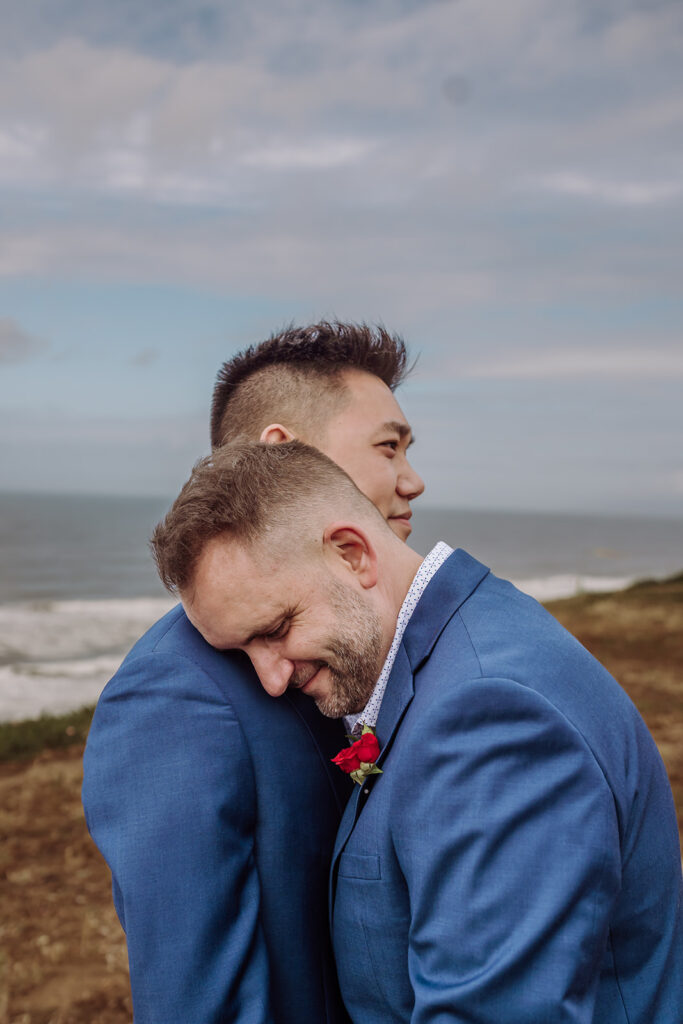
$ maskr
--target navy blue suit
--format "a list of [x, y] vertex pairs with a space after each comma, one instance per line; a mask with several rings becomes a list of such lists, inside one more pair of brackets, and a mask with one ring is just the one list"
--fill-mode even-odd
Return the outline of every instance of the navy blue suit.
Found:
[[683, 1020], [681, 882], [680, 850], [672, 795], [658, 750], [638, 713], [619, 685], [543, 608], [459, 550], [434, 575], [409, 622], [390, 677], [377, 724], [382, 774], [370, 776], [347, 805], [336, 846], [331, 890], [333, 939], [342, 993], [353, 1021], [362, 1024], [677, 1024]]
[[322, 717], [308, 698], [293, 692], [276, 701], [266, 695], [245, 656], [211, 649], [177, 606], [136, 644], [102, 694], [94, 718], [85, 753], [83, 799], [89, 830], [111, 869], [115, 906], [127, 938], [135, 1023], [142, 1024], [340, 1024], [347, 1020], [339, 997], [327, 924], [327, 883], [334, 837], [351, 783], [329, 760], [345, 743], [342, 725]]

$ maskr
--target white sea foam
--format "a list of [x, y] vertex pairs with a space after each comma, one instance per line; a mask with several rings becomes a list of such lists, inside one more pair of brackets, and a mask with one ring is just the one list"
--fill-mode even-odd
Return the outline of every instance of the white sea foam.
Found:
[[120, 663], [121, 657], [115, 656], [59, 663], [21, 663], [0, 668], [0, 720], [13, 721], [37, 717], [43, 713], [58, 714], [96, 702], [104, 686]]
[[128, 650], [140, 635], [175, 603], [172, 599], [138, 598], [134, 599], [43, 601], [0, 606], [0, 720], [19, 720], [45, 713], [59, 713], [94, 702]]
[[619, 590], [629, 586], [635, 581], [635, 577], [608, 577], [572, 574], [560, 574], [552, 576], [522, 579], [517, 579], [512, 581], [519, 589], [540, 601], [547, 601], [576, 595], [582, 593], [598, 593]]

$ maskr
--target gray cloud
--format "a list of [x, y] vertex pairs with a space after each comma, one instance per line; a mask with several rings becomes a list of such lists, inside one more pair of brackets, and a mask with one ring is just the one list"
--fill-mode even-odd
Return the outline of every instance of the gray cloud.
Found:
[[[44, 215], [38, 229], [18, 221], [0, 261], [0, 273], [51, 272], [67, 263], [76, 273], [119, 273], [134, 249], [141, 254], [142, 280], [158, 260], [168, 273], [190, 282], [205, 271], [228, 282], [247, 245], [260, 252], [259, 267], [276, 282], [282, 270], [281, 249], [304, 259], [286, 261], [286, 284], [316, 290], [310, 266], [319, 278], [345, 261], [329, 254], [332, 245], [353, 255], [348, 269], [356, 265], [356, 239], [371, 240], [376, 275], [397, 273], [402, 235], [411, 240], [412, 264], [401, 291], [416, 272], [429, 276], [429, 292], [441, 280], [440, 303], [462, 295], [468, 281], [484, 300], [501, 287], [501, 269], [513, 279], [538, 262], [539, 251], [567, 232], [581, 256], [569, 268], [570, 277], [587, 276], [583, 248], [589, 238], [614, 243], [616, 225], [603, 222], [598, 237], [593, 209], [679, 208], [682, 110], [680, 60], [683, 24], [680, 5], [608, 4], [596, 19], [593, 4], [555, 5], [545, 0], [516, 0], [502, 8], [491, 0], [431, 4], [322, 4], [313, 13], [302, 0], [283, 10], [209, 4], [201, 17], [221, 39], [238, 23], [241, 46], [218, 55], [209, 47], [187, 62], [149, 38], [180, 40], [196, 11], [187, 3], [151, 4], [140, 19], [124, 17], [126, 5], [61, 3], [51, 22], [62, 29], [0, 59], [0, 183], [8, 197], [58, 195], [71, 217]], [[553, 293], [567, 282], [567, 248], [559, 241], [556, 262], [542, 258], [542, 277]], [[193, 229], [174, 210], [223, 211], [220, 230]], [[119, 223], [134, 222], [132, 243], [120, 247], [110, 218], [114, 202]], [[176, 250], [189, 233], [189, 253], [169, 252], [169, 236]], [[201, 230], [205, 254], [196, 253], [191, 236]]]
[[549, 351], [533, 352], [518, 351], [512, 359], [503, 359], [463, 365], [459, 369], [459, 376], [493, 380], [574, 380], [602, 378], [611, 381], [630, 380], [634, 381], [683, 379], [683, 348], [676, 351], [654, 350], [644, 341], [638, 348], [615, 350], [588, 349], [577, 346]]
[[130, 361], [131, 365], [143, 368], [157, 362], [160, 357], [160, 353], [158, 349], [154, 348], [146, 348], [135, 355]]
[[13, 364], [25, 362], [46, 349], [48, 345], [43, 341], [27, 333], [13, 320], [9, 318], [0, 318], [0, 364]]
[[455, 73], [448, 76], [442, 83], [442, 91], [446, 99], [455, 106], [465, 103], [468, 99], [471, 91], [469, 82], [465, 76]]
[[263, 21], [297, 22], [299, 30], [293, 40], [300, 44], [281, 48], [281, 53], [290, 52], [289, 62], [307, 56], [309, 64], [315, 52], [308, 44], [307, 22], [329, 10], [331, 18], [347, 32], [359, 28], [377, 28], [423, 10], [434, 4], [454, 5], [458, 0], [337, 0], [310, 5], [306, 0], [290, 0], [285, 9], [279, 4], [252, 5], [244, 0], [206, 0], [200, 4], [193, 0], [150, 0], [142, 6], [137, 0], [117, 0], [116, 4], [102, 0], [33, 0], [28, 4], [16, 4], [5, 14], [0, 52], [19, 53], [45, 48], [64, 36], [81, 38], [96, 47], [114, 46], [137, 50], [180, 63], [192, 62], [209, 56], [215, 59], [231, 58], [254, 45], [263, 30]]
[[603, 180], [569, 172], [564, 172], [538, 178], [536, 186], [558, 194], [623, 206], [645, 206], [670, 203], [683, 195], [683, 184], [680, 180], [662, 181], [625, 181]]
[[190, 60], [213, 49], [218, 50], [234, 39], [233, 45], [238, 46], [244, 37], [245, 10], [240, 11], [240, 4], [206, 3], [199, 5], [193, 0], [165, 0], [141, 5], [135, 0], [119, 0], [114, 4], [92, 0], [35, 0], [29, 4], [15, 4], [7, 13], [3, 23], [2, 49], [14, 53], [43, 48], [63, 36], [81, 37], [94, 46], [120, 46], [142, 49], [178, 59]]
[[[121, 0], [40, 0], [13, 7], [0, 40], [0, 196], [4, 210], [0, 273], [6, 280], [57, 279], [92, 285], [134, 281], [138, 290], [160, 283], [249, 301], [260, 318], [331, 315], [384, 321], [425, 350], [414, 393], [443, 396], [438, 421], [426, 430], [429, 402], [419, 409], [420, 435], [437, 439], [455, 416], [453, 394], [500, 394], [530, 387], [529, 404], [568, 389], [580, 396], [592, 384], [633, 391], [628, 414], [638, 402], [637, 388], [680, 383], [680, 293], [683, 132], [683, 6], [680, 2], [499, 0], [422, 3], [412, 0], [270, 3]], [[515, 460], [499, 453], [500, 419], [493, 417], [489, 450], [472, 454], [481, 475]], [[652, 450], [676, 434], [677, 405], [670, 401], [671, 420]], [[581, 406], [566, 413], [564, 434], [587, 415]], [[152, 360], [142, 333], [133, 365]], [[504, 416], [514, 421], [519, 409], [512, 401]], [[471, 401], [467, 418], [476, 416], [482, 403]]]
[[[219, 60], [204, 52], [201, 58], [185, 64], [143, 45], [143, 27], [139, 25], [136, 47], [107, 32], [95, 37], [69, 35], [68, 27], [47, 46], [1, 62], [0, 141], [4, 182], [39, 186], [67, 180], [97, 193], [212, 204], [259, 197], [285, 163], [303, 170], [338, 166], [324, 154], [337, 150], [354, 153], [372, 187], [377, 181], [419, 183], [430, 177], [449, 179], [488, 168], [478, 193], [535, 170], [550, 179], [567, 173], [568, 156], [578, 157], [574, 175], [620, 181], [616, 170], [625, 150], [652, 169], [653, 154], [676, 152], [679, 145], [670, 131], [683, 115], [674, 83], [680, 81], [677, 56], [683, 32], [683, 20], [673, 7], [645, 11], [630, 9], [588, 32], [579, 8], [555, 6], [544, 0], [519, 0], [504, 7], [487, 0], [420, 7], [408, 5], [389, 19], [386, 5], [372, 4], [361, 18], [356, 5], [321, 6], [312, 17], [303, 1], [285, 12], [258, 10], [244, 15], [244, 46]], [[468, 121], [453, 123], [451, 106], [461, 107], [467, 97]], [[176, 36], [182, 34], [184, 6], [176, 3]], [[328, 198], [334, 198], [336, 182], [328, 182]], [[564, 130], [552, 131], [560, 114]]]

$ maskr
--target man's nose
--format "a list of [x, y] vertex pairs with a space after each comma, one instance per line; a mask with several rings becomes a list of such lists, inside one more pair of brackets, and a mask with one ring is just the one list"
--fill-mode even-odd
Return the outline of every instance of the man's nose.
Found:
[[397, 484], [397, 491], [403, 497], [412, 500], [422, 494], [425, 488], [424, 482], [419, 475], [406, 460], [405, 464], [398, 477]]
[[270, 696], [277, 697], [282, 695], [287, 688], [294, 668], [293, 662], [281, 656], [275, 651], [264, 646], [247, 650], [248, 655], [264, 689]]

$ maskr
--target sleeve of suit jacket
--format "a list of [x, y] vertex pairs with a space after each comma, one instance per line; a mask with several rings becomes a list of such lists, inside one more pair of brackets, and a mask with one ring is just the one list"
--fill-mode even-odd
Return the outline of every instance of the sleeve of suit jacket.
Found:
[[[270, 1024], [268, 963], [259, 921], [259, 883], [252, 853], [256, 802], [252, 767], [238, 720], [207, 674], [180, 656], [155, 652], [129, 660], [104, 692], [94, 718], [85, 759], [84, 803], [89, 829], [112, 870], [114, 902], [127, 939], [135, 1024], [217, 1024], [228, 1021], [243, 1024]], [[144, 697], [135, 684], [144, 678]]]
[[428, 711], [401, 758], [399, 786], [411, 794], [395, 821], [393, 840], [410, 895], [411, 913], [408, 966], [415, 1000], [411, 1024], [513, 1021], [517, 1024], [591, 1024], [610, 911], [618, 891], [620, 875], [619, 844], [614, 802], [599, 766], [581, 735], [544, 697], [515, 681], [479, 679], [454, 689]]

